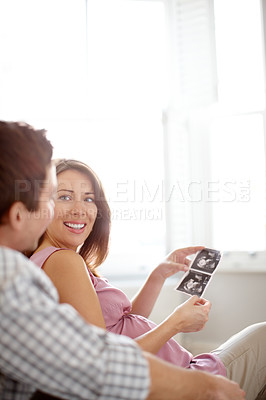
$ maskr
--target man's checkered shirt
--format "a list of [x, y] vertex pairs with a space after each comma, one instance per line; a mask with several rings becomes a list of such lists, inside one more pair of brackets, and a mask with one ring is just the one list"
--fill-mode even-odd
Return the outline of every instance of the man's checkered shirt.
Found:
[[117, 400], [121, 399], [136, 400], [145, 399], [148, 393], [149, 381], [149, 373], [147, 363], [141, 352], [132, 340], [124, 337], [108, 333], [98, 328], [85, 323], [72, 307], [66, 304], [59, 304], [57, 292], [48, 277], [32, 263], [22, 255], [9, 249], [0, 246], [0, 399], [5, 400], [23, 400], [29, 399], [36, 388], [54, 395], [68, 399], [86, 399], [90, 400], [99, 399]]

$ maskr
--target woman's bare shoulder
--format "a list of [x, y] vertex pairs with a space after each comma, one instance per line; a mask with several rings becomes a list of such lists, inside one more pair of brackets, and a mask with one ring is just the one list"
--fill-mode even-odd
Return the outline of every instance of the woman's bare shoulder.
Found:
[[51, 268], [59, 270], [74, 267], [77, 269], [80, 265], [80, 267], [84, 268], [85, 264], [85, 263], [82, 257], [77, 253], [73, 250], [65, 248], [66, 249], [63, 248], [58, 250], [51, 254], [42, 267], [46, 270]]

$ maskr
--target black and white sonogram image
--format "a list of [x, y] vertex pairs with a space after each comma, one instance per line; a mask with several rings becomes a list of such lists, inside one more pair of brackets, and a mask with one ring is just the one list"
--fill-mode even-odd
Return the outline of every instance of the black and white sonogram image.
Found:
[[180, 283], [176, 289], [177, 290], [184, 292], [192, 296], [197, 294], [200, 298], [201, 297], [211, 277], [211, 275], [206, 274], [202, 273], [198, 273], [195, 271], [190, 270], [189, 272]]

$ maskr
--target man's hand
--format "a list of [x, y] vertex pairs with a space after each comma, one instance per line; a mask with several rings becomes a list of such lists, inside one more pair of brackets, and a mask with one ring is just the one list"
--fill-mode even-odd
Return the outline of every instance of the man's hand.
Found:
[[149, 364], [151, 381], [149, 394], [146, 400], [231, 400], [245, 400], [245, 394], [238, 384], [223, 377], [218, 375], [213, 375], [209, 373], [196, 370], [181, 368], [175, 366], [159, 359], [149, 353], [144, 353]]
[[206, 397], [199, 397], [199, 400], [241, 400], [245, 399], [245, 392], [241, 389], [240, 388], [238, 384], [225, 378], [221, 376], [214, 376], [211, 378], [213, 378], [209, 394], [208, 393]]

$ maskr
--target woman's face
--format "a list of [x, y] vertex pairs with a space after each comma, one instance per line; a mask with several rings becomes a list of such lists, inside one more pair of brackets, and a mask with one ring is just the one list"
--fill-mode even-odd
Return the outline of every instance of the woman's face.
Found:
[[54, 219], [47, 229], [47, 233], [54, 246], [66, 247], [76, 251], [80, 245], [82, 245], [91, 232], [97, 215], [97, 207], [95, 203], [95, 194], [91, 180], [84, 174], [76, 170], [67, 170], [57, 175], [58, 187], [55, 202]]

